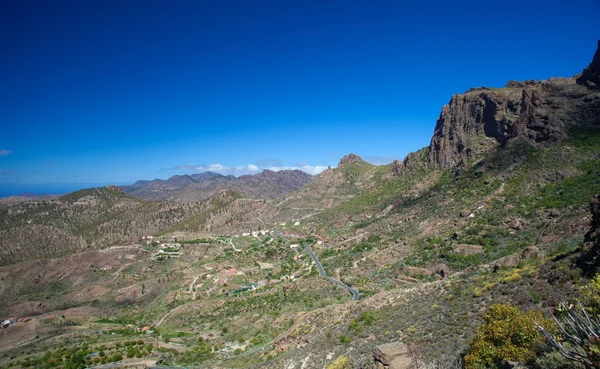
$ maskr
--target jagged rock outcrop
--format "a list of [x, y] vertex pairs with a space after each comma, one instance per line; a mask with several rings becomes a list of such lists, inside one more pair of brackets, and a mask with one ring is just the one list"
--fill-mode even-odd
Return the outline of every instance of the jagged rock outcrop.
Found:
[[589, 67], [584, 70], [581, 76], [577, 79], [577, 83], [584, 85], [592, 89], [600, 89], [600, 39], [598, 42], [598, 48], [591, 63]]
[[509, 81], [504, 88], [496, 89], [480, 88], [472, 89], [463, 94], [454, 95], [448, 104], [443, 107], [430, 144], [427, 160], [429, 164], [448, 169], [460, 164], [479, 160], [496, 147], [518, 137], [537, 144], [549, 144], [561, 141], [568, 137], [569, 128], [576, 126], [600, 128], [600, 93], [588, 87], [594, 84], [598, 75], [599, 63], [598, 51], [592, 63], [579, 79], [571, 78], [553, 78], [549, 80], [538, 82], [531, 80], [521, 82]]
[[365, 163], [365, 161], [359, 156], [352, 153], [351, 153], [347, 155], [346, 155], [340, 159], [338, 166], [338, 167], [347, 164], [358, 164]]
[[394, 160], [391, 164], [392, 164], [392, 173], [395, 175], [400, 175], [404, 169], [409, 168], [421, 168], [428, 165], [427, 162], [427, 156], [428, 148], [424, 148], [414, 152], [408, 153], [403, 161], [398, 160]]
[[577, 266], [587, 275], [591, 277], [600, 271], [600, 195], [596, 195], [592, 200], [590, 204], [590, 208], [592, 217], [589, 231], [584, 238], [584, 242], [591, 247], [577, 260]]

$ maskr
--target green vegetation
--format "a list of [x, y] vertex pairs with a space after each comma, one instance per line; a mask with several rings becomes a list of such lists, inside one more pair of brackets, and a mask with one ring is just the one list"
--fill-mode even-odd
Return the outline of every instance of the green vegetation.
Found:
[[347, 357], [343, 356], [340, 356], [333, 362], [327, 366], [327, 369], [351, 369], [352, 365], [350, 361]]
[[535, 326], [535, 322], [551, 328], [552, 322], [544, 319], [541, 312], [537, 311], [522, 312], [516, 307], [505, 304], [495, 304], [490, 307], [484, 318], [484, 322], [478, 330], [476, 337], [464, 359], [466, 369], [501, 368], [501, 360], [515, 360], [523, 362], [535, 356], [534, 345], [543, 342], [544, 338]]

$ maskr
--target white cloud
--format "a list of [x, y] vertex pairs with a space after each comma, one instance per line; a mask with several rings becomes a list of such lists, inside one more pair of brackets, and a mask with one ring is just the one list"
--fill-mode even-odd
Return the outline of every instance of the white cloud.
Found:
[[209, 164], [206, 168], [207, 171], [215, 172], [217, 173], [226, 172], [230, 170], [231, 169], [221, 164]]
[[286, 170], [300, 170], [307, 173], [312, 175], [316, 175], [322, 172], [327, 169], [327, 166], [318, 166], [304, 165], [304, 166], [274, 167], [268, 167], [264, 169], [266, 169], [277, 172], [277, 171]]
[[12, 153], [12, 151], [11, 150], [7, 150], [4, 149], [0, 150], [0, 156], [6, 156]]
[[256, 174], [262, 171], [262, 169], [267, 169], [272, 171], [291, 170], [300, 170], [313, 175], [318, 174], [327, 169], [327, 166], [314, 166], [306, 164], [306, 162], [301, 162], [297, 164], [303, 164], [305, 165], [287, 166], [271, 166], [265, 167], [255, 164], [251, 164], [236, 166], [227, 166], [222, 164], [216, 163], [205, 165], [179, 165], [172, 168], [165, 169], [161, 169], [158, 171], [173, 171], [199, 173], [208, 172], [208, 171], [225, 175], [236, 175], [236, 176], [248, 174]]
[[197, 173], [207, 172], [208, 171], [225, 175], [234, 175], [255, 174], [261, 171], [257, 165], [251, 164], [240, 166], [234, 166], [232, 167], [216, 163], [211, 164], [196, 166], [180, 166], [181, 170], [182, 169], [190, 170]]

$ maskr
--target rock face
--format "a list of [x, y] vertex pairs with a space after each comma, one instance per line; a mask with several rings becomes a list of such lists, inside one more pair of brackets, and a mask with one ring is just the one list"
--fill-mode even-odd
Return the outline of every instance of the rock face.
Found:
[[409, 368], [412, 362], [408, 355], [408, 349], [403, 343], [396, 342], [384, 344], [376, 347], [373, 354], [376, 366], [379, 369], [405, 369]]
[[403, 161], [395, 160], [391, 163], [392, 167], [392, 174], [399, 177], [404, 170], [408, 168], [418, 169], [427, 166], [427, 156], [428, 148], [424, 148], [415, 152], [411, 152], [405, 157]]
[[598, 50], [597, 50], [590, 66], [584, 70], [581, 76], [577, 79], [577, 83], [587, 86], [592, 89], [600, 89], [600, 39], [598, 42]]
[[591, 64], [578, 79], [572, 78], [556, 78], [539, 82], [531, 80], [522, 82], [509, 81], [504, 88], [496, 89], [478, 88], [453, 96], [448, 104], [443, 107], [432, 137], [427, 158], [429, 164], [448, 169], [465, 162], [473, 162], [479, 160], [496, 147], [518, 137], [537, 144], [549, 144], [561, 141], [567, 138], [569, 129], [574, 126], [600, 128], [600, 93], [591, 87], [600, 86], [597, 82], [600, 77], [600, 50]]
[[600, 195], [596, 195], [590, 203], [590, 208], [592, 216], [590, 230], [584, 237], [584, 242], [591, 245], [588, 251], [583, 254], [577, 261], [577, 266], [583, 270], [584, 274], [590, 277], [594, 275], [598, 272], [600, 272]]

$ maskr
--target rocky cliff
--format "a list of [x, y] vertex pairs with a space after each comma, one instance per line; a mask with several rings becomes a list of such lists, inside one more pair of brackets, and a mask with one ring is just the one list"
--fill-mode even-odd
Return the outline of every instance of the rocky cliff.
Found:
[[598, 42], [598, 49], [595, 54], [592, 62], [589, 67], [584, 70], [582, 74], [577, 80], [578, 83], [586, 86], [592, 89], [600, 89], [600, 39]]
[[584, 241], [589, 247], [577, 261], [576, 263], [578, 267], [580, 267], [587, 276], [591, 277], [600, 271], [600, 195], [596, 195], [592, 200], [590, 204], [591, 217], [590, 228], [589, 232], [584, 236]]
[[472, 89], [463, 94], [454, 95], [448, 104], [443, 107], [430, 144], [427, 160], [429, 164], [445, 168], [451, 168], [462, 163], [474, 162], [480, 159], [496, 147], [516, 137], [524, 138], [534, 143], [545, 145], [564, 140], [573, 126], [600, 129], [600, 94], [598, 90], [600, 74], [600, 51], [598, 51], [590, 65], [579, 78], [557, 78], [541, 81], [508, 82], [505, 87], [496, 89], [482, 88]]

